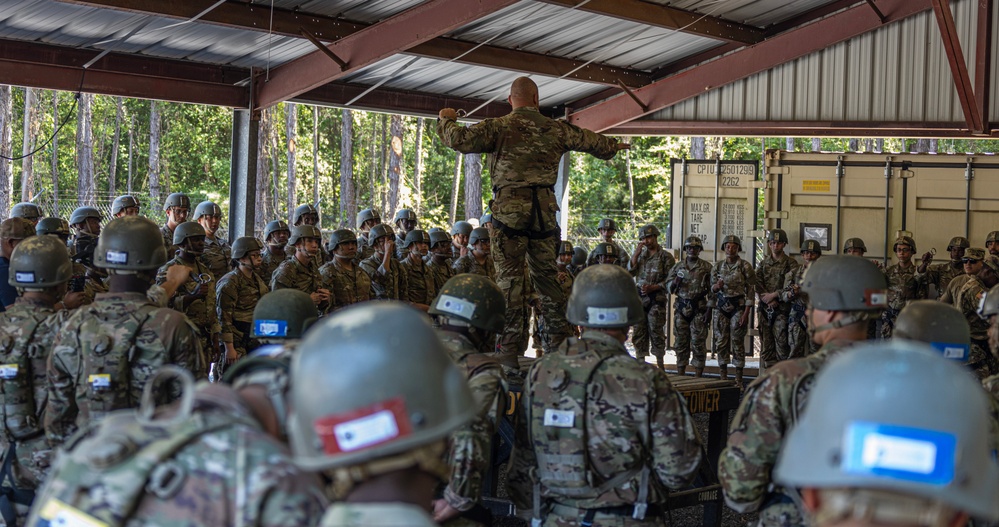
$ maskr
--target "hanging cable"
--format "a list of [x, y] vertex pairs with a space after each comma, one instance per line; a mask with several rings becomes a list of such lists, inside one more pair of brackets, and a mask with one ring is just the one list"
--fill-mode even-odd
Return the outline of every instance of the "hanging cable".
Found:
[[4, 159], [10, 161], [17, 161], [25, 158], [30, 157], [46, 148], [68, 122], [70, 118], [75, 111], [79, 100], [82, 94], [82, 90], [87, 69], [84, 69], [81, 75], [80, 85], [75, 93], [72, 106], [50, 136], [41, 144], [29, 153], [11, 157], [0, 154], [0, 159]]

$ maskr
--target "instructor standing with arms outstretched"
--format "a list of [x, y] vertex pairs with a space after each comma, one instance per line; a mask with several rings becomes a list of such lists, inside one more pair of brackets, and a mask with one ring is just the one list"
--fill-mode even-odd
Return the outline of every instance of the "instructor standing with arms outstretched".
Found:
[[440, 110], [437, 130], [444, 143], [461, 153], [489, 153], [488, 164], [492, 180], [493, 199], [490, 203], [494, 228], [491, 235], [492, 254], [497, 272], [497, 283], [507, 300], [506, 325], [498, 343], [504, 353], [520, 353], [514, 343], [527, 339], [519, 334], [527, 328], [522, 322], [525, 318], [525, 265], [529, 266], [529, 276], [540, 298], [542, 314], [547, 326], [542, 345], [546, 353], [552, 352], [570, 333], [565, 316], [566, 299], [556, 279], [555, 257], [560, 231], [555, 215], [559, 208], [554, 190], [559, 162], [563, 154], [569, 151], [585, 152], [602, 159], [609, 159], [629, 145], [612, 138], [543, 116], [539, 111], [538, 86], [528, 77], [520, 77], [512, 83], [508, 100], [513, 110], [504, 117], [484, 120], [467, 128], [457, 123], [458, 113], [452, 108]]

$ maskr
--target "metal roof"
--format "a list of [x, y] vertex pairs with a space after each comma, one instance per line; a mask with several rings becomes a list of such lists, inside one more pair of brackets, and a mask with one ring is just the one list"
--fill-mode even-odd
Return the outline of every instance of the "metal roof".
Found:
[[[706, 123], [771, 122], [775, 128], [794, 121], [856, 123], [859, 129], [879, 122], [964, 124], [969, 90], [956, 89], [949, 60], [956, 46], [942, 37], [931, 3], [951, 10], [957, 39], [971, 79], [975, 81], [979, 20], [987, 10], [994, 27], [999, 21], [990, 3], [971, 0], [643, 0], [495, 0], [500, 9], [473, 0], [275, 0], [271, 2], [184, 0], [7, 0], [0, 3], [0, 82], [64, 89], [79, 75], [82, 64], [102, 51], [112, 52], [91, 68], [109, 75], [84, 90], [238, 106], [257, 100], [247, 90], [264, 90], [264, 96], [315, 102], [431, 114], [434, 104], [448, 102], [470, 110], [490, 101], [477, 116], [500, 113], [510, 80], [528, 73], [541, 85], [543, 107], [557, 115], [568, 112], [581, 123], [606, 122], [616, 132], [668, 133], [671, 121], [686, 133]], [[692, 72], [732, 54], [756, 63], [762, 55], [773, 56], [773, 66], [735, 79], [713, 74], [698, 95], [660, 105], [662, 90], [687, 81], [706, 82]], [[808, 47], [807, 24], [880, 17], [884, 20], [864, 34], [850, 36], [846, 23], [835, 25], [844, 35], [822, 50], [793, 56], [794, 47]], [[295, 90], [296, 76], [317, 71], [295, 65], [320, 53], [301, 30], [314, 35], [349, 60], [341, 74], [332, 58], [323, 58], [319, 79], [328, 81], [315, 88]], [[131, 75], [154, 75], [173, 82], [208, 82], [219, 89], [201, 101], [199, 90], [142, 90], [110, 85]], [[252, 68], [264, 71], [262, 79], [285, 82], [285, 93], [272, 86], [247, 87]], [[986, 122], [998, 119], [999, 111], [987, 103]], [[391, 23], [411, 15], [415, 28]], [[991, 49], [989, 80], [999, 55]], [[999, 97], [995, 83], [988, 83], [992, 101]], [[22, 71], [3, 67], [20, 64], [33, 66]], [[396, 46], [381, 55], [373, 47]], [[365, 103], [355, 99], [369, 88]], [[482, 15], [460, 18], [477, 9]]]

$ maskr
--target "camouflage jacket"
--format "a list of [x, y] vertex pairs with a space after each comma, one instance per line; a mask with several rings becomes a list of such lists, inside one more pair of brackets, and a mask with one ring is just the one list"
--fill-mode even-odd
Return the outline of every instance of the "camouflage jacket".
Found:
[[383, 255], [377, 252], [370, 257], [361, 262], [360, 267], [371, 278], [371, 298], [381, 300], [405, 300], [409, 286], [408, 281], [408, 273], [404, 272], [398, 260], [390, 257], [388, 261], [388, 269], [383, 267]]
[[[164, 364], [174, 364], [197, 374], [206, 368], [197, 361], [201, 354], [201, 340], [197, 330], [183, 314], [172, 309], [155, 307], [143, 293], [100, 293], [94, 303], [75, 310], [62, 327], [56, 339], [47, 369], [49, 388], [44, 422], [46, 434], [52, 446], [59, 446], [80, 426], [86, 425], [93, 419], [88, 401], [93, 381], [87, 377], [85, 350], [94, 347], [95, 342], [109, 338], [114, 342], [129, 343], [129, 381], [110, 379], [110, 388], [120, 409], [137, 406], [146, 381]], [[136, 325], [136, 314], [144, 314], [142, 321]]]
[[[710, 293], [712, 265], [699, 257], [691, 266], [684, 257], [681, 261], [672, 266], [665, 280], [670, 292], [680, 298], [688, 300], [696, 300], [704, 298]], [[679, 286], [674, 288], [674, 281], [682, 270], [685, 276], [679, 281]]]
[[[774, 259], [771, 253], [757, 265], [756, 271], [757, 287], [756, 291], [758, 295], [779, 292], [783, 288], [785, 276], [789, 273], [795, 271], [799, 266], [798, 262], [787, 254], [783, 254], [779, 259]], [[777, 300], [782, 303], [782, 307], [786, 307], [786, 304]]]
[[375, 249], [369, 245], [368, 237], [368, 233], [359, 231], [356, 236], [357, 238], [357, 254], [354, 260], [358, 264], [375, 253]]
[[357, 503], [335, 503], [325, 512], [318, 527], [435, 527], [439, 526], [428, 513], [426, 509], [416, 505], [401, 502]]
[[784, 278], [784, 283], [779, 293], [780, 301], [787, 302], [800, 309], [802, 313], [807, 306], [807, 295], [799, 290], [803, 276], [808, 267], [808, 264], [802, 264], [787, 274]]
[[840, 340], [828, 342], [817, 352], [804, 358], [782, 361], [768, 369], [748, 386], [730, 427], [728, 442], [718, 461], [718, 473], [726, 503], [737, 512], [744, 513], [760, 510], [760, 527], [785, 527], [806, 525], [803, 515], [790, 497], [789, 491], [779, 487], [771, 491], [771, 474], [786, 435], [803, 411], [815, 376], [829, 359], [855, 343]]
[[452, 433], [450, 443], [449, 465], [451, 469], [451, 477], [443, 495], [448, 504], [460, 511], [468, 511], [481, 499], [483, 481], [492, 464], [492, 440], [498, 429], [505, 410], [507, 386], [500, 364], [479, 351], [465, 335], [441, 330], [438, 334], [452, 360], [464, 371], [476, 403], [477, 410], [475, 416], [470, 423]]
[[216, 288], [216, 311], [221, 330], [220, 341], [226, 343], [241, 342], [244, 336], [244, 332], [236, 327], [237, 324], [246, 328], [253, 322], [253, 312], [259, 299], [271, 290], [268, 286], [255, 272], [251, 272], [251, 276], [247, 277], [237, 268], [221, 277]]
[[[556, 263], [556, 267], [561, 276], [557, 276], [556, 280], [560, 285], [564, 295], [567, 300], [571, 293], [574, 280], [574, 276], [568, 266], [560, 263]], [[529, 278], [527, 282], [530, 282]]]
[[160, 231], [163, 238], [164, 245], [167, 251], [167, 258], [169, 259], [174, 257], [179, 247], [173, 244], [173, 238], [174, 234], [172, 229], [171, 229], [165, 224], [160, 227]]
[[661, 247], [655, 254], [650, 255], [647, 248], [643, 248], [639, 254], [635, 268], [630, 270], [636, 281], [639, 286], [644, 284], [657, 285], [661, 287], [660, 293], [664, 300], [667, 293], [667, 277], [676, 264], [675, 258], [665, 248]]
[[[221, 329], [216, 309], [216, 282], [209, 269], [200, 259], [195, 258], [192, 265], [185, 262], [178, 256], [168, 262], [157, 271], [156, 285], [161, 285], [166, 281], [168, 269], [175, 265], [184, 265], [192, 269], [192, 274], [176, 291], [169, 301], [168, 306], [185, 314], [192, 324], [200, 330], [203, 338], [219, 333]], [[202, 275], [206, 275], [212, 279], [205, 287], [206, 295], [202, 298], [190, 300], [186, 297], [198, 289], [199, 283], [194, 277]]]
[[898, 263], [887, 268], [886, 277], [888, 284], [887, 296], [889, 309], [899, 311], [910, 301], [926, 298], [926, 288], [925, 275], [919, 274], [916, 265], [912, 264], [904, 268]]
[[[152, 527], [176, 527], [198, 525], [280, 527], [317, 525], [327, 503], [317, 477], [295, 467], [286, 447], [264, 431], [247, 405], [226, 385], [201, 383], [196, 391], [193, 414], [206, 429], [178, 448], [161, 466], [169, 466], [180, 472], [170, 493], [146, 491], [149, 473], [104, 465], [89, 475], [79, 473], [80, 468], [88, 466], [92, 459], [102, 455], [102, 442], [122, 428], [137, 434], [134, 413], [118, 412], [100, 422], [89, 423], [85, 431], [73, 439], [53, 469], [52, 477], [35, 501], [36, 506], [28, 525], [39, 526], [52, 515], [56, 499], [71, 507], [105, 517], [119, 515], [117, 508], [134, 509], [123, 518], [122, 524]], [[153, 452], [169, 438], [147, 438], [150, 443], [139, 452], [152, 460], [164, 455]], [[126, 458], [115, 460], [119, 463], [140, 463]], [[103, 525], [108, 522], [89, 523], [81, 520], [80, 525]], [[142, 489], [133, 499], [129, 494], [131, 489]], [[114, 503], [110, 496], [128, 502]]]
[[496, 272], [494, 263], [491, 255], [485, 257], [484, 265], [479, 263], [471, 251], [464, 256], [459, 258], [452, 263], [452, 268], [455, 274], [470, 273], [484, 276], [494, 281], [496, 280]]
[[206, 236], [204, 252], [201, 257], [201, 260], [209, 269], [216, 281], [231, 270], [231, 247], [227, 240], [219, 238], [211, 238]]
[[408, 288], [405, 291], [402, 299], [410, 302], [420, 304], [430, 305], [436, 296], [437, 292], [432, 271], [430, 269], [421, 258], [413, 259], [408, 254], [400, 261], [400, 265], [407, 277]]
[[341, 262], [340, 258], [334, 257], [332, 261], [324, 265], [319, 270], [326, 288], [333, 294], [333, 300], [331, 309], [338, 309], [356, 303], [371, 299], [371, 279], [360, 267], [357, 263], [352, 262], [351, 268], [347, 269]]
[[954, 277], [951, 279], [946, 288], [939, 297], [939, 301], [956, 306], [956, 302], [958, 294], [963, 287], [968, 281], [974, 279], [965, 273]]
[[[715, 263], [712, 269], [710, 280], [711, 287], [721, 279], [723, 284], [720, 293], [730, 299], [738, 299], [737, 307], [741, 307], [754, 304], [754, 300], [752, 295], [757, 288], [757, 276], [751, 264], [747, 261], [740, 258], [736, 264], [730, 264], [725, 258]], [[709, 304], [714, 305], [714, 299], [709, 294]]]
[[982, 380], [983, 387], [989, 396], [991, 422], [991, 437], [990, 439], [993, 451], [999, 451], [999, 375], [993, 375]]
[[319, 267], [314, 258], [310, 258], [308, 264], [302, 264], [297, 257], [292, 256], [281, 263], [272, 276], [270, 283], [271, 290], [288, 289], [297, 289], [310, 295], [323, 287], [322, 278], [319, 272]]
[[288, 259], [288, 253], [276, 253], [271, 250], [269, 246], [265, 246], [265, 248], [261, 251], [262, 263], [258, 269], [258, 273], [263, 280], [270, 285], [274, 271], [279, 267], [281, 263]]
[[[618, 242], [610, 242], [617, 248], [619, 257], [617, 265], [629, 270], [630, 264], [631, 253], [625, 251], [623, 247]], [[591, 266], [597, 264], [597, 256], [594, 249], [590, 251], [587, 257], [586, 265]], [[661, 252], [665, 252], [665, 249], [661, 248]], [[669, 259], [673, 259], [672, 255], [669, 255]], [[631, 270], [633, 275], [635, 270]], [[645, 252], [643, 248], [643, 253]]]
[[935, 286], [938, 300], [944, 292], [953, 278], [965, 274], [962, 263], [958, 260], [956, 268], [953, 262], [945, 262], [937, 264], [929, 265], [923, 275], [927, 285], [932, 284]]
[[970, 335], [972, 340], [984, 341], [988, 339], [988, 334], [989, 322], [977, 314], [981, 299], [988, 290], [985, 286], [981, 279], [976, 276], [972, 276], [970, 280], [966, 281], [957, 294], [955, 298], [955, 306], [962, 311], [968, 322], [970, 330]]
[[84, 297], [83, 304], [87, 304], [92, 303], [98, 293], [102, 293], [107, 292], [107, 288], [104, 282], [106, 275], [102, 276], [100, 270], [96, 268], [90, 268], [82, 263], [74, 261], [72, 262], [73, 272], [73, 278], [82, 277], [84, 289], [83, 288]]
[[[534, 363], [528, 373], [519, 410], [528, 417], [534, 404], [548, 404], [553, 401], [535, 401], [539, 376], [549, 366], [558, 367], [562, 354], [605, 353], [614, 355], [603, 361], [592, 374], [592, 384], [599, 384], [602, 390], [592, 390], [586, 402], [587, 416], [575, 415], [575, 421], [585, 423], [586, 430], [577, 431], [586, 442], [585, 455], [587, 471], [595, 482], [603, 482], [649, 463], [650, 475], [649, 503], [660, 503], [667, 498], [663, 487], [678, 488], [686, 484], [695, 473], [703, 460], [701, 445], [684, 399], [672, 386], [664, 372], [641, 363], [629, 356], [623, 344], [605, 333], [584, 330], [581, 338], [568, 338], [559, 348], [558, 353], [546, 354]], [[518, 508], [531, 508], [534, 489], [531, 474], [539, 469], [539, 453], [545, 452], [546, 445], [530, 425], [532, 419], [519, 419], [507, 483], [511, 498]], [[592, 498], [574, 498], [542, 494], [546, 499], [571, 507], [594, 508], [634, 504], [637, 500], [640, 475], [635, 475], [626, 482]], [[565, 467], [568, 472], [580, 467]]]
[[426, 262], [434, 281], [435, 290], [439, 292], [444, 285], [455, 273], [449, 260], [445, 259], [439, 263], [431, 254]]

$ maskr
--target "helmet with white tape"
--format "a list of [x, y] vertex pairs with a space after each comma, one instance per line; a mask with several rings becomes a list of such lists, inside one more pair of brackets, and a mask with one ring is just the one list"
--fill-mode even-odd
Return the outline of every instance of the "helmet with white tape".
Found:
[[575, 278], [566, 313], [567, 320], [574, 325], [597, 328], [622, 329], [634, 325], [643, 320], [644, 314], [643, 306], [633, 279], [627, 271], [617, 265], [595, 265], [585, 269]]
[[893, 338], [924, 342], [943, 354], [945, 358], [962, 361], [966, 361], [970, 352], [970, 329], [967, 320], [960, 310], [949, 304], [932, 300], [916, 300], [906, 305], [899, 314], [892, 334]]
[[309, 295], [297, 289], [280, 289], [267, 293], [261, 297], [254, 309], [253, 318], [252, 337], [260, 339], [301, 339], [305, 332], [318, 318], [318, 312], [315, 304]]
[[463, 322], [473, 327], [497, 333], [504, 328], [506, 306], [503, 294], [497, 285], [487, 277], [470, 273], [464, 273], [452, 277], [444, 284], [429, 310], [429, 314]]

